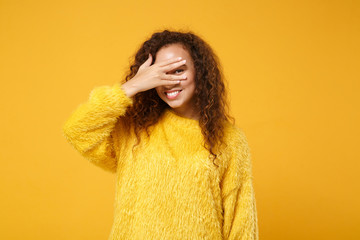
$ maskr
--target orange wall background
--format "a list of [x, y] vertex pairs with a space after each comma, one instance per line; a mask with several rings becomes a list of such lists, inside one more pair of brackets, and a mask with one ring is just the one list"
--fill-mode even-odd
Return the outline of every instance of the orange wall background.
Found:
[[1, 85], [0, 104], [1, 158], [0, 178], [1, 210], [0, 239], [107, 239], [112, 224], [115, 183], [115, 176], [90, 164], [70, 146], [62, 135], [62, 124], [79, 104], [87, 100], [90, 92], [95, 86], [114, 83], [121, 80], [132, 56], [143, 41], [156, 31], [168, 28], [175, 30], [191, 30], [197, 33], [211, 45], [220, 58], [230, 89], [232, 115], [236, 118], [236, 124], [244, 129], [252, 152], [254, 181], [258, 210], [260, 240], [285, 239], [360, 239], [359, 175], [360, 169], [359, 139], [360, 21], [360, 2], [348, 0], [262, 1], [255, 0], [239, 1], [111, 1], [107, 0], [99, 1], [12, 1], [0, 0], [0, 73]]

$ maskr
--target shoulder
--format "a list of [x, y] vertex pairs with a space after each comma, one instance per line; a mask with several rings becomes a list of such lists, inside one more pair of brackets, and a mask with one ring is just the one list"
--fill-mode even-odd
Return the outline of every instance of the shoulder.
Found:
[[225, 124], [226, 126], [224, 131], [225, 133], [225, 140], [227, 144], [226, 151], [227, 161], [225, 161], [225, 169], [229, 166], [236, 166], [234, 165], [241, 166], [245, 167], [249, 165], [249, 161], [251, 161], [250, 150], [247, 137], [243, 128], [242, 128], [229, 122]]
[[239, 147], [240, 146], [244, 147], [248, 145], [247, 143], [248, 143], [246, 135], [244, 129], [228, 121], [225, 122], [224, 131], [224, 136], [227, 143], [233, 148]]

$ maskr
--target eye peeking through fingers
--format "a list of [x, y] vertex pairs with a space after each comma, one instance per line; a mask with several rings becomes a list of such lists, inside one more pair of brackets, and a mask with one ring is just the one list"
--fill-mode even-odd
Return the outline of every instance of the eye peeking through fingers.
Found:
[[167, 74], [179, 74], [185, 71], [182, 69], [177, 69], [166, 73]]
[[[184, 71], [183, 69], [177, 69], [173, 72], [175, 73], [180, 73]], [[178, 71], [179, 71], [180, 72], [178, 72]]]

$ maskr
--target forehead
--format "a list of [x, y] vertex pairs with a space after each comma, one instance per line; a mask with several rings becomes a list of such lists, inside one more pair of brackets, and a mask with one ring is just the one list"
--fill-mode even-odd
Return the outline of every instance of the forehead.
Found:
[[160, 48], [156, 54], [156, 58], [155, 62], [170, 59], [177, 57], [182, 57], [182, 58], [187, 60], [191, 60], [191, 58], [189, 54], [183, 45], [179, 44], [173, 44], [165, 46], [164, 46]]

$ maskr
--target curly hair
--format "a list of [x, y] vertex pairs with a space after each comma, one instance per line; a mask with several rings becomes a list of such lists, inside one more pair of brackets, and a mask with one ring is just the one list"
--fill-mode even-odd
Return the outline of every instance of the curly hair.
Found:
[[[136, 52], [135, 57], [130, 63], [130, 67], [125, 78], [125, 82], [131, 80], [136, 74], [139, 68], [147, 59], [150, 53], [153, 56], [152, 65], [155, 61], [155, 57], [157, 52], [161, 47], [176, 43], [180, 43], [186, 49], [193, 60], [195, 71], [195, 106], [200, 112], [199, 125], [205, 140], [204, 146], [210, 153], [213, 157], [213, 163], [218, 167], [214, 162], [220, 152], [214, 152], [217, 146], [224, 144], [224, 122], [232, 119], [234, 124], [235, 120], [228, 112], [229, 106], [227, 99], [227, 95], [224, 78], [219, 60], [217, 56], [205, 41], [191, 31], [186, 32], [172, 31], [167, 29], [160, 32], [156, 32], [147, 40], [141, 45], [140, 49]], [[139, 132], [145, 129], [148, 136], [149, 136], [148, 128], [157, 123], [164, 110], [169, 107], [158, 95], [155, 88], [140, 92], [133, 96], [133, 104], [126, 113], [125, 120], [125, 124], [134, 124], [134, 129], [137, 139], [137, 143], [133, 147], [137, 146], [140, 142]]]

